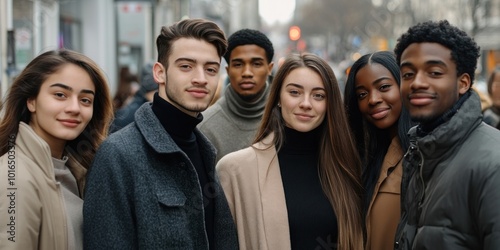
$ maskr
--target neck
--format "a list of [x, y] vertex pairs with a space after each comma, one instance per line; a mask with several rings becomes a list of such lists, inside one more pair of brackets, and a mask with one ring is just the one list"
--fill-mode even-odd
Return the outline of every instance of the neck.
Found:
[[66, 142], [47, 142], [49, 145], [51, 152], [51, 156], [54, 158], [58, 159], [62, 159], [63, 157], [64, 148], [66, 144]]
[[230, 111], [238, 116], [243, 117], [249, 119], [260, 118], [263, 114], [266, 102], [269, 92], [269, 86], [266, 82], [265, 88], [258, 94], [253, 97], [251, 101], [245, 97], [241, 96], [229, 85], [226, 90], [224, 95]]
[[166, 131], [173, 137], [181, 138], [184, 140], [190, 139], [194, 136], [193, 132], [196, 126], [202, 121], [203, 117], [200, 113], [195, 117], [189, 115], [183, 112], [156, 94], [155, 95], [152, 106], [152, 110]]

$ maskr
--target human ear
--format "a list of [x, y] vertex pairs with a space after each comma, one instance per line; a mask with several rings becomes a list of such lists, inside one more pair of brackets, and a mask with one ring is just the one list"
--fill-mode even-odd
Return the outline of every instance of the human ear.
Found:
[[165, 78], [166, 76], [166, 70], [162, 64], [158, 62], [156, 62], [153, 66], [153, 76], [156, 83], [161, 84], [165, 84], [166, 80]]
[[33, 113], [34, 112], [36, 111], [36, 100], [34, 99], [28, 99], [27, 102], [27, 107], [29, 111]]
[[465, 94], [471, 87], [471, 79], [469, 75], [470, 74], [465, 73], [458, 77], [457, 81], [459, 93], [461, 95]]

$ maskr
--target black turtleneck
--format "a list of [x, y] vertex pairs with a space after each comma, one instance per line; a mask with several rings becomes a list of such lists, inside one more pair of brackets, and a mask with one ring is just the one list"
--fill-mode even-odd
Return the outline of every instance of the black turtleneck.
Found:
[[332, 207], [322, 188], [318, 172], [319, 146], [322, 133], [322, 128], [321, 126], [309, 132], [301, 132], [285, 127], [285, 141], [278, 153], [278, 158], [285, 196], [289, 222], [291, 245], [292, 249], [336, 249], [336, 245], [338, 236], [336, 216]]
[[203, 195], [205, 222], [206, 231], [209, 242], [210, 250], [214, 245], [214, 203], [212, 186], [209, 184], [212, 182], [202, 158], [199, 150], [194, 130], [198, 124], [202, 121], [203, 117], [200, 113], [197, 117], [193, 117], [183, 112], [159, 96], [157, 92], [155, 94], [152, 106], [153, 111], [166, 131], [180, 148], [188, 157], [192, 163], [197, 173], [200, 185]]

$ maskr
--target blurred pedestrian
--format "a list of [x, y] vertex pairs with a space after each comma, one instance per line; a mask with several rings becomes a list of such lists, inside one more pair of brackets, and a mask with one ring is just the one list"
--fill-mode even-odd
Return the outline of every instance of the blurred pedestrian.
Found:
[[240, 249], [340, 249], [344, 250], [363, 249], [363, 242], [361, 200], [361, 170], [359, 158], [349, 128], [339, 89], [333, 71], [325, 61], [313, 54], [301, 54], [288, 57], [278, 71], [273, 82], [261, 125], [253, 145], [244, 149], [228, 154], [219, 161], [216, 168], [237, 226]]
[[112, 117], [112, 103], [105, 75], [95, 62], [83, 55], [69, 50], [53, 50], [41, 54], [31, 61], [14, 81], [1, 108], [4, 115], [0, 123], [0, 140], [4, 142], [0, 148], [0, 179], [0, 194], [2, 198], [0, 205], [0, 249], [31, 249], [50, 250], [83, 249], [82, 225], [83, 221], [82, 211], [85, 176], [95, 152], [107, 134], [107, 130]]
[[110, 131], [112, 133], [117, 131], [134, 121], [134, 116], [135, 112], [143, 103], [148, 102], [152, 102], [154, 95], [158, 88], [158, 84], [154, 80], [152, 72], [153, 68], [153, 63], [148, 63], [144, 65], [141, 75], [140, 88], [135, 94], [131, 102], [119, 109], [115, 113], [115, 117], [111, 126]]
[[153, 76], [159, 87], [152, 103], [144, 103], [135, 113], [135, 121], [130, 125], [110, 135], [99, 149], [88, 176], [84, 208], [84, 248], [91, 249], [237, 249], [237, 242], [235, 226], [226, 200], [215, 174], [215, 150], [208, 140], [195, 126], [204, 118], [200, 112], [204, 111], [212, 100], [219, 79], [220, 61], [228, 45], [223, 32], [215, 23], [201, 19], [185, 19], [170, 26], [163, 26], [156, 41], [158, 52], [158, 60], [153, 67]]
[[113, 99], [113, 104], [114, 110], [118, 110], [123, 107], [129, 104], [136, 92], [139, 88], [139, 84], [137, 82], [137, 76], [131, 73], [128, 65], [120, 68], [119, 80], [117, 90]]
[[271, 73], [274, 64], [272, 60], [274, 53], [273, 45], [266, 35], [256, 30], [246, 29], [242, 29], [231, 35], [228, 39], [228, 50], [224, 56], [227, 63], [226, 69], [230, 83], [225, 89], [224, 96], [220, 99], [203, 113], [204, 120], [197, 126], [209, 139], [214, 145], [217, 150], [217, 160], [227, 154], [249, 146], [254, 138], [262, 117], [269, 90], [270, 85], [267, 81], [268, 77]]
[[487, 87], [488, 93], [492, 101], [492, 105], [487, 109], [483, 113], [484, 117], [483, 118], [485, 123], [498, 129], [500, 129], [500, 67], [497, 67], [491, 74], [489, 78], [487, 83]]
[[358, 152], [362, 160], [363, 174], [363, 182], [365, 191], [364, 202], [364, 214], [367, 237], [366, 249], [383, 250], [393, 248], [396, 230], [400, 217], [400, 202], [401, 180], [403, 171], [402, 166], [402, 158], [409, 145], [409, 140], [406, 135], [412, 124], [408, 111], [403, 107], [400, 92], [400, 70], [393, 53], [388, 51], [381, 51], [364, 55], [352, 65], [347, 79], [344, 98], [348, 116], [349, 124], [355, 138]]
[[475, 41], [463, 31], [443, 20], [420, 23], [410, 28], [398, 40], [395, 50], [402, 77], [401, 90], [404, 105], [409, 111], [411, 118], [419, 124], [409, 131], [410, 145], [404, 159], [404, 171], [402, 187], [408, 186], [407, 192], [402, 194], [403, 214], [396, 238], [396, 249], [500, 249], [500, 207], [500, 152], [497, 147], [500, 143], [500, 132], [482, 122], [481, 106], [478, 94], [470, 88], [474, 82], [474, 75], [480, 50]]

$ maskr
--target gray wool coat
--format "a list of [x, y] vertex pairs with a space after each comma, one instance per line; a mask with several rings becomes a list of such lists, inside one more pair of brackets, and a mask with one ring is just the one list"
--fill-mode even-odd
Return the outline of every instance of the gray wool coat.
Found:
[[[84, 249], [209, 249], [204, 223], [203, 197], [195, 168], [187, 156], [166, 132], [153, 112], [150, 103], [144, 103], [135, 114], [135, 122], [113, 134], [100, 146], [88, 175], [84, 203]], [[202, 157], [212, 178], [210, 184], [216, 188], [215, 201], [214, 249], [238, 249], [236, 230], [228, 205], [218, 180], [215, 176], [215, 150], [206, 138], [196, 129], [195, 131]]]

